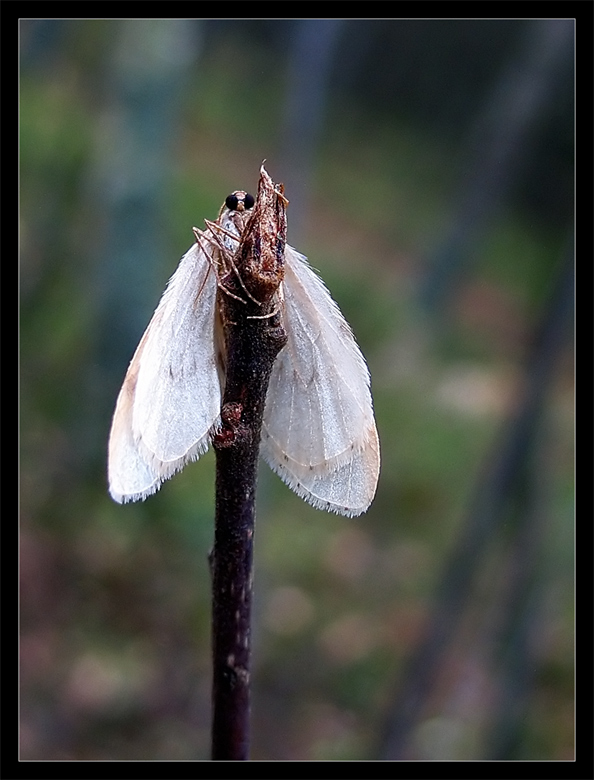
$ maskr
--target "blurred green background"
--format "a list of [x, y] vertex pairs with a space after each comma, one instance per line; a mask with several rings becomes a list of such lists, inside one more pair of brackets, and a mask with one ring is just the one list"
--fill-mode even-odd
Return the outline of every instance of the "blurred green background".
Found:
[[21, 758], [41, 760], [205, 759], [210, 755], [210, 590], [207, 557], [213, 539], [214, 459], [212, 452], [167, 483], [146, 503], [118, 506], [106, 494], [105, 459], [111, 414], [129, 360], [168, 280], [204, 218], [214, 219], [225, 196], [235, 189], [255, 191], [260, 163], [287, 189], [290, 243], [309, 256], [351, 324], [370, 367], [383, 460], [378, 493], [368, 514], [351, 521], [308, 507], [263, 465], [259, 479], [253, 639], [252, 758], [257, 759], [572, 759], [574, 754], [572, 229], [573, 225], [573, 25], [572, 21], [110, 20], [28, 20], [20, 22], [20, 390]]

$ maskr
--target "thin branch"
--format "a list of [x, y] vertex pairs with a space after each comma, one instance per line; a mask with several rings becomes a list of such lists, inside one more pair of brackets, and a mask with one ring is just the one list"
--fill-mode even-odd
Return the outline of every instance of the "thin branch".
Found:
[[[233, 259], [234, 268], [221, 279], [223, 290], [219, 290], [218, 298], [226, 345], [226, 382], [221, 412], [221, 427], [213, 439], [216, 455], [216, 493], [215, 542], [211, 560], [213, 588], [212, 642], [213, 646], [213, 701], [212, 756], [213, 760], [247, 760], [249, 756], [250, 654], [250, 624], [253, 575], [252, 556], [255, 519], [255, 496], [260, 436], [267, 388], [274, 361], [286, 342], [286, 336], [275, 309], [278, 289], [283, 277], [283, 264], [286, 236], [285, 198], [262, 167], [256, 203]], [[246, 301], [244, 290], [249, 293]]]

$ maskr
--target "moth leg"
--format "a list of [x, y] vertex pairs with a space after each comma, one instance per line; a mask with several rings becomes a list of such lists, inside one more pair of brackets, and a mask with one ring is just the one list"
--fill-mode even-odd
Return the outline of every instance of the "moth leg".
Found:
[[270, 313], [265, 315], [246, 315], [246, 319], [262, 319], [271, 318], [280, 312], [281, 308], [281, 303]]
[[224, 246], [219, 236], [215, 231], [219, 231], [239, 243], [239, 238], [215, 222], [205, 219], [205, 223], [212, 233], [212, 237], [217, 244], [219, 248], [224, 255], [226, 261], [234, 272], [243, 290], [251, 301], [260, 306], [263, 304], [253, 296], [246, 287], [227, 247]]
[[210, 220], [205, 218], [204, 220], [207, 226], [212, 233], [214, 238], [217, 242], [221, 246], [218, 235], [215, 231], [217, 231], [225, 235], [238, 243], [239, 243], [240, 239], [237, 235], [229, 231], [217, 222], [214, 222]]
[[282, 283], [277, 292], [277, 296], [278, 304], [271, 313], [264, 315], [246, 315], [246, 319], [262, 319], [271, 318], [279, 313], [284, 304], [284, 295], [282, 285]]
[[289, 201], [284, 195], [284, 188], [282, 184], [277, 187], [278, 186], [275, 186], [274, 191], [277, 196], [278, 197], [282, 200], [285, 207], [289, 206]]
[[197, 243], [199, 243], [208, 259], [215, 273], [218, 288], [231, 297], [247, 305], [247, 302], [242, 298], [233, 293], [224, 286], [220, 280], [220, 269], [216, 261], [206, 250], [202, 241], [207, 241], [207, 244], [213, 245], [222, 252], [227, 252], [226, 248], [216, 240], [194, 227], [193, 230]]
[[264, 315], [246, 315], [246, 319], [263, 319], [270, 318], [274, 316], [279, 313], [280, 309], [280, 305], [272, 312], [268, 314]]

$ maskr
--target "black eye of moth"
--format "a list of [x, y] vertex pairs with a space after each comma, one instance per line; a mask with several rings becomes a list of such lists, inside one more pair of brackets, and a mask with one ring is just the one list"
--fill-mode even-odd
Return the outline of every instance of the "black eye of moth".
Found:
[[244, 204], [246, 209], [251, 209], [254, 205], [254, 198], [251, 194], [246, 193], [244, 200]]
[[234, 194], [230, 194], [232, 195], [227, 196], [225, 202], [226, 205], [229, 210], [235, 210], [237, 207], [238, 203], [238, 199], [236, 195]]

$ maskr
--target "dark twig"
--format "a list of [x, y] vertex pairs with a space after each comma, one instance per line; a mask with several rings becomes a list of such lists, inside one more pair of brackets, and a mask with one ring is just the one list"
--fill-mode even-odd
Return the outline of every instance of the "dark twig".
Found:
[[216, 760], [246, 760], [249, 756], [250, 656], [250, 622], [252, 582], [252, 551], [255, 516], [255, 495], [260, 436], [267, 388], [274, 361], [287, 340], [275, 310], [276, 294], [283, 277], [283, 263], [286, 235], [285, 198], [262, 167], [256, 203], [233, 258], [234, 268], [223, 276], [219, 301], [226, 346], [226, 382], [221, 412], [221, 427], [213, 439], [216, 455], [216, 495], [215, 540], [211, 561], [213, 585], [212, 641], [213, 647], [213, 701], [212, 758]]

